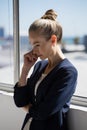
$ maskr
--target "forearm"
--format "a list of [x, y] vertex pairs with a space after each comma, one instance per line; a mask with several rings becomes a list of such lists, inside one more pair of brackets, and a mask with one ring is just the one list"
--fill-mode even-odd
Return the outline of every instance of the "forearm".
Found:
[[28, 71], [27, 69], [23, 67], [22, 70], [19, 80], [18, 85], [21, 87], [25, 86], [27, 83], [27, 78], [30, 68]]

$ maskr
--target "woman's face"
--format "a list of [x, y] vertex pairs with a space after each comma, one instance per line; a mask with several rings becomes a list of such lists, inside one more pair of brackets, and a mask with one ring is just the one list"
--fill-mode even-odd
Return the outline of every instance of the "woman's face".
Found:
[[46, 41], [46, 39], [45, 38], [41, 36], [37, 33], [33, 31], [29, 33], [29, 38], [31, 45], [33, 49], [33, 54], [37, 55], [37, 56], [41, 58], [39, 59], [44, 59], [48, 58], [51, 53], [52, 43], [51, 45], [51, 40]]

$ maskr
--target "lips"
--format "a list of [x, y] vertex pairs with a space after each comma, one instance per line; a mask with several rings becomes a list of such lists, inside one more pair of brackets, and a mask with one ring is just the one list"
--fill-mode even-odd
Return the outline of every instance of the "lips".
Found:
[[36, 56], [41, 57], [43, 55], [38, 55]]
[[39, 55], [40, 58], [42, 55]]

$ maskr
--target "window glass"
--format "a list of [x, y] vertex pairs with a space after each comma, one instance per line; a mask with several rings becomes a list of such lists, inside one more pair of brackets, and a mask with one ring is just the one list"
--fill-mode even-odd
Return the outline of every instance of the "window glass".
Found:
[[12, 0], [0, 0], [0, 83], [13, 84], [13, 13]]
[[53, 9], [58, 12], [58, 17], [57, 19], [61, 24], [63, 28], [63, 37], [61, 46], [64, 53], [66, 57], [70, 59], [70, 60], [76, 67], [78, 71], [78, 79], [77, 88], [75, 94], [75, 95], [87, 97], [87, 78], [86, 80], [87, 66], [87, 30], [86, 26], [87, 22], [87, 13], [86, 15], [87, 9], [87, 1], [85, 0], [72, 0], [74, 1], [69, 0], [65, 1], [65, 0], [60, 1], [56, 0], [49, 0], [45, 1], [43, 0], [39, 0], [35, 2], [35, 0], [30, 1], [28, 0], [20, 0], [20, 29], [21, 55], [21, 65], [23, 62], [23, 54], [29, 51], [28, 34], [28, 29], [31, 23], [35, 20], [41, 17], [45, 12], [47, 10], [52, 8]]

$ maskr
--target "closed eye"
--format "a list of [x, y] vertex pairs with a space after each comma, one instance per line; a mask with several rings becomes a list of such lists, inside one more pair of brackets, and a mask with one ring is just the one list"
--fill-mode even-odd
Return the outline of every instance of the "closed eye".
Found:
[[41, 45], [36, 45], [37, 47]]
[[32, 46], [34, 47], [39, 47], [41, 45], [37, 43]]

